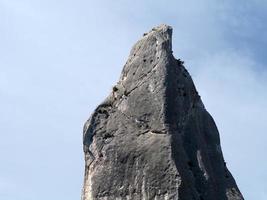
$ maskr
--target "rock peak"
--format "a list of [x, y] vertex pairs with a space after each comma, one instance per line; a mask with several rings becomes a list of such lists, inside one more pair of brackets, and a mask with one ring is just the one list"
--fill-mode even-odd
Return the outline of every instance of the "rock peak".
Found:
[[98, 106], [84, 126], [83, 139], [85, 158], [85, 173], [82, 200], [107, 200], [122, 199], [139, 200], [143, 199], [160, 200], [215, 200], [243, 200], [243, 197], [225, 163], [221, 149], [219, 134], [215, 122], [205, 108], [190, 76], [180, 60], [175, 59], [172, 54], [171, 44], [172, 28], [167, 25], [159, 25], [143, 36], [133, 47], [118, 82], [113, 88], [106, 100]]
[[163, 35], [168, 35], [171, 39], [172, 34], [172, 30], [173, 30], [171, 26], [165, 24], [161, 24], [161, 25], [155, 27], [150, 30], [147, 34], [159, 33]]
[[[130, 58], [139, 54], [145, 50], [147, 48], [152, 49], [150, 50], [161, 52], [166, 54], [172, 54], [172, 27], [171, 27], [167, 25], [163, 24], [153, 28], [148, 33], [144, 33], [142, 38], [134, 45], [130, 53], [129, 59], [130, 61]], [[148, 52], [151, 53], [153, 52]]]

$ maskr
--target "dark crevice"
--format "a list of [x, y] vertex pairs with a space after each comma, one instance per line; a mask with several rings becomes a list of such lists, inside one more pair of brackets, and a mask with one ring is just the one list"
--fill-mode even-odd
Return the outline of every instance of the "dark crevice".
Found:
[[192, 161], [188, 161], [187, 163], [190, 169], [192, 169], [193, 165], [194, 166]]
[[118, 89], [115, 85], [112, 89], [114, 93], [115, 92], [119, 90]]
[[105, 133], [103, 137], [104, 140], [106, 140], [106, 139], [114, 137], [115, 136], [110, 133]]

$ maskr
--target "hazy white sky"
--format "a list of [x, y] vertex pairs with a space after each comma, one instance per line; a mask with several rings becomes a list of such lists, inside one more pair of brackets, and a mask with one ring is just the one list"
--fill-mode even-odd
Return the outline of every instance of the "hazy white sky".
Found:
[[267, 147], [267, 89], [267, 57], [266, 53], [267, 39], [267, 0], [184, 0], [174, 1], [152, 0], [142, 1], [118, 0], [114, 1], [68, 0], [0, 0], [0, 131], [1, 135], [0, 146], [0, 200], [33, 200], [62, 199], [67, 200], [80, 199], [83, 176], [82, 126], [93, 110], [107, 95], [118, 79], [131, 47], [137, 39], [154, 26], [165, 23], [174, 27], [173, 47], [175, 56], [184, 60], [187, 68], [191, 74], [206, 107], [213, 116], [219, 128], [224, 155], [228, 166], [234, 176], [241, 191], [246, 199], [267, 200], [267, 161], [266, 157]]

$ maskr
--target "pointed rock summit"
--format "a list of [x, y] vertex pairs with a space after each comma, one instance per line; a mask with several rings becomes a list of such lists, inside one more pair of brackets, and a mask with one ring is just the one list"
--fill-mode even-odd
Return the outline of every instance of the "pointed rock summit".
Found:
[[175, 59], [172, 53], [172, 27], [165, 25], [161, 25], [146, 33], [133, 47], [118, 82], [113, 88], [110, 94], [95, 110], [89, 120], [85, 123], [83, 139], [85, 158], [85, 170], [84, 185], [82, 195], [82, 200], [224, 200], [239, 200], [243, 198], [231, 174], [228, 170], [224, 161], [220, 144], [219, 134], [214, 121], [205, 108], [189, 74], [183, 65], [182, 61]]

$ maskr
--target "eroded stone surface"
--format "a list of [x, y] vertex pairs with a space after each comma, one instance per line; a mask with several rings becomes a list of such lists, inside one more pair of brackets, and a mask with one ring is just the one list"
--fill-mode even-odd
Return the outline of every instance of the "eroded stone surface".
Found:
[[85, 176], [82, 200], [157, 200], [239, 200], [243, 198], [225, 164], [220, 146], [219, 134], [213, 119], [206, 110], [197, 92], [190, 76], [180, 60], [176, 60], [172, 54], [172, 27], [165, 25], [161, 25], [144, 34], [143, 38], [136, 43], [132, 49], [128, 60], [123, 69], [120, 79], [104, 102], [98, 106], [84, 127]]

